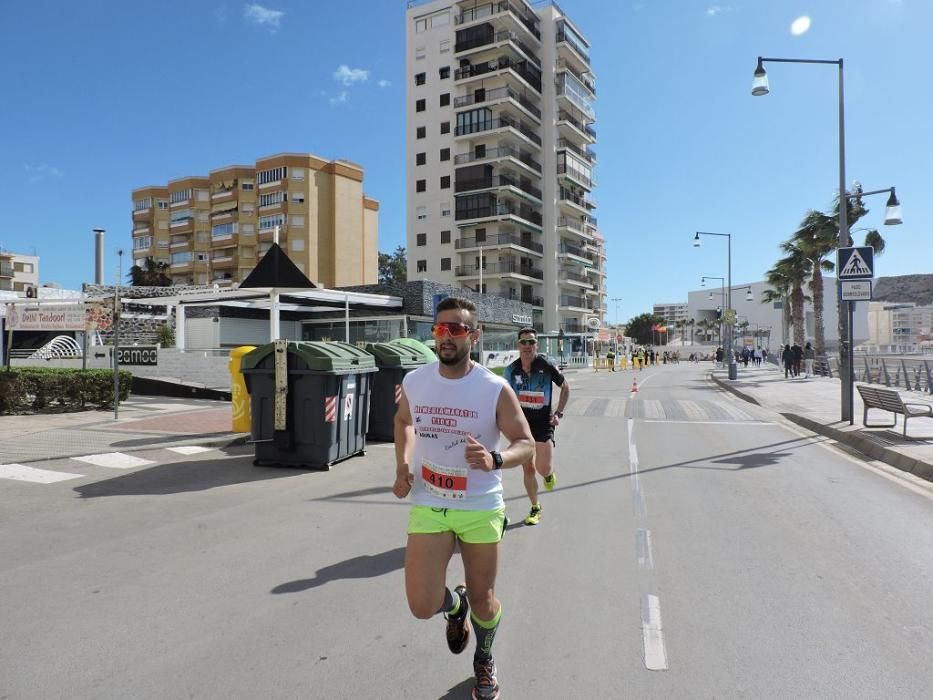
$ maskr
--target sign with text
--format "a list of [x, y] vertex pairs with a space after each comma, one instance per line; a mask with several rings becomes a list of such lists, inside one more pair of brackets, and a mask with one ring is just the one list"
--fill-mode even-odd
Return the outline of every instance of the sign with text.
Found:
[[129, 346], [118, 348], [117, 355], [118, 364], [122, 366], [133, 366], [158, 365], [158, 346]]
[[841, 280], [841, 287], [842, 292], [841, 297], [843, 301], [870, 301], [872, 298], [872, 280]]
[[9, 305], [8, 328], [14, 331], [85, 331], [86, 317], [84, 304], [73, 305], [43, 305], [39, 307], [26, 308], [18, 305]]
[[869, 246], [840, 248], [837, 252], [837, 267], [839, 280], [848, 280], [869, 279], [873, 278], [873, 248]]

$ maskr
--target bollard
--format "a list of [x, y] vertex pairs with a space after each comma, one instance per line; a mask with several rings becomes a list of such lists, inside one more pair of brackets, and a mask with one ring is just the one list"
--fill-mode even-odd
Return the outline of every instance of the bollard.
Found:
[[241, 346], [230, 350], [228, 368], [231, 375], [232, 430], [234, 432], [251, 432], [250, 399], [241, 370], [241, 360], [243, 356], [255, 349], [255, 346]]

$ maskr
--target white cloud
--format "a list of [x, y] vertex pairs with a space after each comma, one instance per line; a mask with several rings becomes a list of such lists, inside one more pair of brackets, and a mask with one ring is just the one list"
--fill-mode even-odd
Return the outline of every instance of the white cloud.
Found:
[[378, 86], [381, 88], [385, 88], [391, 86], [391, 82], [388, 80], [382, 79], [378, 81]]
[[800, 16], [793, 21], [790, 27], [790, 31], [794, 36], [798, 36], [802, 35], [808, 31], [811, 25], [811, 19], [807, 16]]
[[343, 91], [332, 97], [328, 100], [331, 106], [335, 106], [346, 103], [348, 98], [348, 94], [347, 91]]
[[269, 9], [258, 4], [244, 5], [244, 18], [253, 23], [267, 28], [272, 32], [279, 30], [281, 18], [285, 15], [283, 11]]
[[35, 183], [47, 179], [53, 178], [57, 179], [64, 176], [64, 172], [57, 167], [44, 164], [33, 166], [28, 164], [24, 164], [24, 168], [28, 174], [27, 181], [30, 183]]
[[706, 9], [706, 14], [709, 16], [715, 16], [720, 13], [730, 11], [731, 8], [717, 5], [713, 5]]
[[352, 68], [342, 63], [333, 74], [333, 78], [344, 85], [349, 87], [358, 82], [362, 82], [368, 80], [369, 74], [368, 70], [357, 68]]

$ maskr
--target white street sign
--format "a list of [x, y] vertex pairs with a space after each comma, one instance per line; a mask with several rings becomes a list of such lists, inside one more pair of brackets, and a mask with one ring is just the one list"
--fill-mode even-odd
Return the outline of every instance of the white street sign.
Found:
[[870, 301], [872, 298], [872, 280], [841, 280], [842, 301]]

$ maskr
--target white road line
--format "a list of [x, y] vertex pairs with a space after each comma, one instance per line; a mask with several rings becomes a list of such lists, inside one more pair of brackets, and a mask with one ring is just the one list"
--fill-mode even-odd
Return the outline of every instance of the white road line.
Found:
[[5, 464], [0, 466], [0, 478], [21, 481], [46, 484], [78, 478], [85, 476], [81, 474], [59, 472], [35, 468], [17, 464]]
[[71, 458], [77, 461], [83, 462], [102, 467], [118, 469], [128, 469], [146, 465], [155, 464], [153, 460], [148, 460], [118, 452], [106, 453]]
[[701, 407], [698, 403], [688, 400], [676, 400], [676, 404], [682, 409], [690, 419], [699, 421], [710, 417], [707, 411]]
[[642, 618], [645, 666], [650, 670], [668, 670], [668, 664], [662, 626], [659, 598], [655, 595], [647, 594], [642, 597]]
[[633, 434], [634, 420], [631, 418], [627, 419], [628, 441], [628, 445], [630, 469], [630, 473], [637, 474], [639, 465], [638, 456]]
[[649, 418], [662, 419], [666, 417], [661, 401], [657, 400], [642, 399], [643, 411], [643, 415]]
[[212, 451], [214, 448], [199, 446], [190, 446], [167, 447], [167, 450], [184, 455], [192, 455]]
[[759, 421], [733, 421], [729, 420], [711, 421], [677, 420], [671, 419], [641, 419], [645, 423], [668, 423], [679, 424], [702, 425], [727, 425], [731, 426], [735, 425], [750, 426], [763, 425], [768, 426], [775, 425], [775, 422]]
[[632, 494], [633, 510], [636, 517], [642, 519], [647, 517], [647, 507], [644, 495], [641, 489], [638, 474], [632, 476], [632, 484], [633, 490]]
[[654, 567], [653, 554], [651, 542], [651, 534], [650, 530], [643, 528], [636, 529], [636, 557], [639, 567], [644, 570], [652, 570]]

